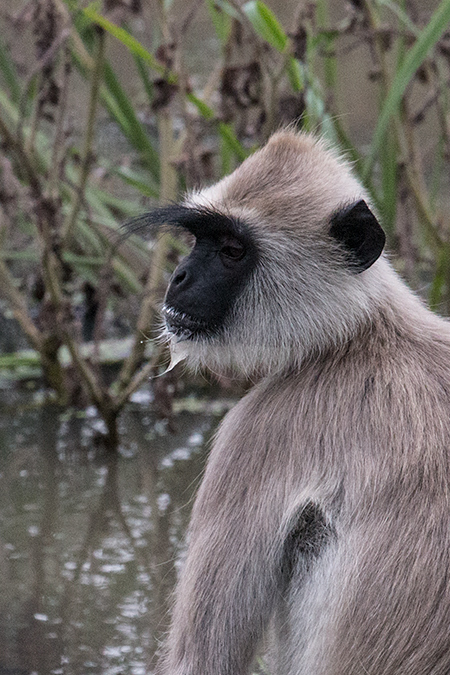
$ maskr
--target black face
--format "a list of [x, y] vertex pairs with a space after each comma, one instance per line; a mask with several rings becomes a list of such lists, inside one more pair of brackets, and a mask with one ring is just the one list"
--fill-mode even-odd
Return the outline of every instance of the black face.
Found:
[[167, 292], [163, 310], [167, 328], [181, 339], [192, 339], [199, 336], [210, 336], [220, 332], [232, 307], [257, 261], [257, 252], [247, 228], [240, 222], [232, 218], [204, 209], [191, 209], [184, 207], [171, 207], [180, 210], [177, 224], [189, 230], [196, 238], [195, 247], [176, 269]]

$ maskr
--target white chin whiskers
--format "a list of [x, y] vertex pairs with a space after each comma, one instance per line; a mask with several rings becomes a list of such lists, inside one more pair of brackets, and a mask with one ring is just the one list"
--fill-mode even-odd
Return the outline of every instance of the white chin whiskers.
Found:
[[180, 341], [175, 335], [171, 335], [169, 340], [169, 344], [171, 359], [169, 364], [165, 371], [161, 374], [163, 375], [169, 372], [180, 362], [184, 360], [188, 357], [189, 350], [188, 346], [187, 341]]

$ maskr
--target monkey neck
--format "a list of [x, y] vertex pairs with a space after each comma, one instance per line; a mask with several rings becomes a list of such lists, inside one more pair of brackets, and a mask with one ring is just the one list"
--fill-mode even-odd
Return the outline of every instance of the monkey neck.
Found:
[[343, 305], [322, 331], [324, 338], [309, 349], [305, 348], [304, 344], [294, 345], [293, 354], [285, 369], [280, 368], [279, 372], [301, 372], [311, 364], [330, 359], [341, 358], [343, 354], [360, 356], [366, 353], [368, 358], [373, 358], [373, 364], [382, 359], [401, 354], [405, 349], [409, 350], [412, 344], [422, 353], [444, 349], [448, 355], [450, 348], [450, 323], [431, 312], [419, 298], [406, 285], [385, 259], [380, 259], [375, 265], [364, 273], [364, 277], [357, 279], [358, 288], [353, 297], [353, 305]]
[[[346, 340], [337, 341], [322, 352], [319, 358], [326, 359], [340, 359], [344, 355], [358, 367], [363, 370], [367, 362], [374, 371], [380, 363], [390, 363], [393, 369], [397, 363], [413, 355], [419, 369], [423, 365], [420, 360], [434, 359], [435, 363], [448, 361], [450, 357], [450, 323], [430, 311], [417, 295], [410, 290], [386, 260], [380, 260], [373, 272], [366, 280], [369, 301], [368, 308], [361, 314], [359, 322], [355, 322], [351, 336]], [[316, 357], [313, 353], [307, 360], [312, 364]]]
[[381, 326], [388, 328], [390, 333], [394, 333], [398, 338], [428, 341], [447, 342], [450, 335], [450, 323], [433, 313], [424, 303], [403, 281], [399, 276], [385, 260], [381, 260], [380, 264], [378, 284], [378, 293], [376, 298], [372, 322], [379, 333]]

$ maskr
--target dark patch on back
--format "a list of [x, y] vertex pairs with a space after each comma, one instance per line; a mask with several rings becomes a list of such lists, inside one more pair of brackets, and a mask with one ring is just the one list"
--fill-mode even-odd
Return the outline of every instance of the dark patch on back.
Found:
[[282, 574], [286, 584], [290, 582], [292, 575], [300, 563], [306, 571], [318, 556], [326, 544], [328, 539], [333, 533], [332, 527], [328, 524], [322, 511], [317, 505], [312, 502], [308, 502], [301, 511], [294, 526], [289, 533], [285, 541], [282, 563]]
[[368, 377], [367, 377], [364, 383], [364, 387], [363, 398], [364, 399], [373, 391], [375, 379], [373, 375]]
[[375, 378], [372, 374], [365, 379], [364, 384], [361, 400], [361, 409], [363, 412], [366, 401], [373, 394], [375, 386]]

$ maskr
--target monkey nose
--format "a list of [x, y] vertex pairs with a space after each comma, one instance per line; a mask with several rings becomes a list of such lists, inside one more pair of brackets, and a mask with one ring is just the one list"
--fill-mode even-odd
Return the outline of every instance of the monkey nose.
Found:
[[176, 272], [173, 278], [171, 283], [176, 285], [180, 285], [185, 279], [187, 275], [187, 274], [186, 270], [181, 270], [178, 272]]

